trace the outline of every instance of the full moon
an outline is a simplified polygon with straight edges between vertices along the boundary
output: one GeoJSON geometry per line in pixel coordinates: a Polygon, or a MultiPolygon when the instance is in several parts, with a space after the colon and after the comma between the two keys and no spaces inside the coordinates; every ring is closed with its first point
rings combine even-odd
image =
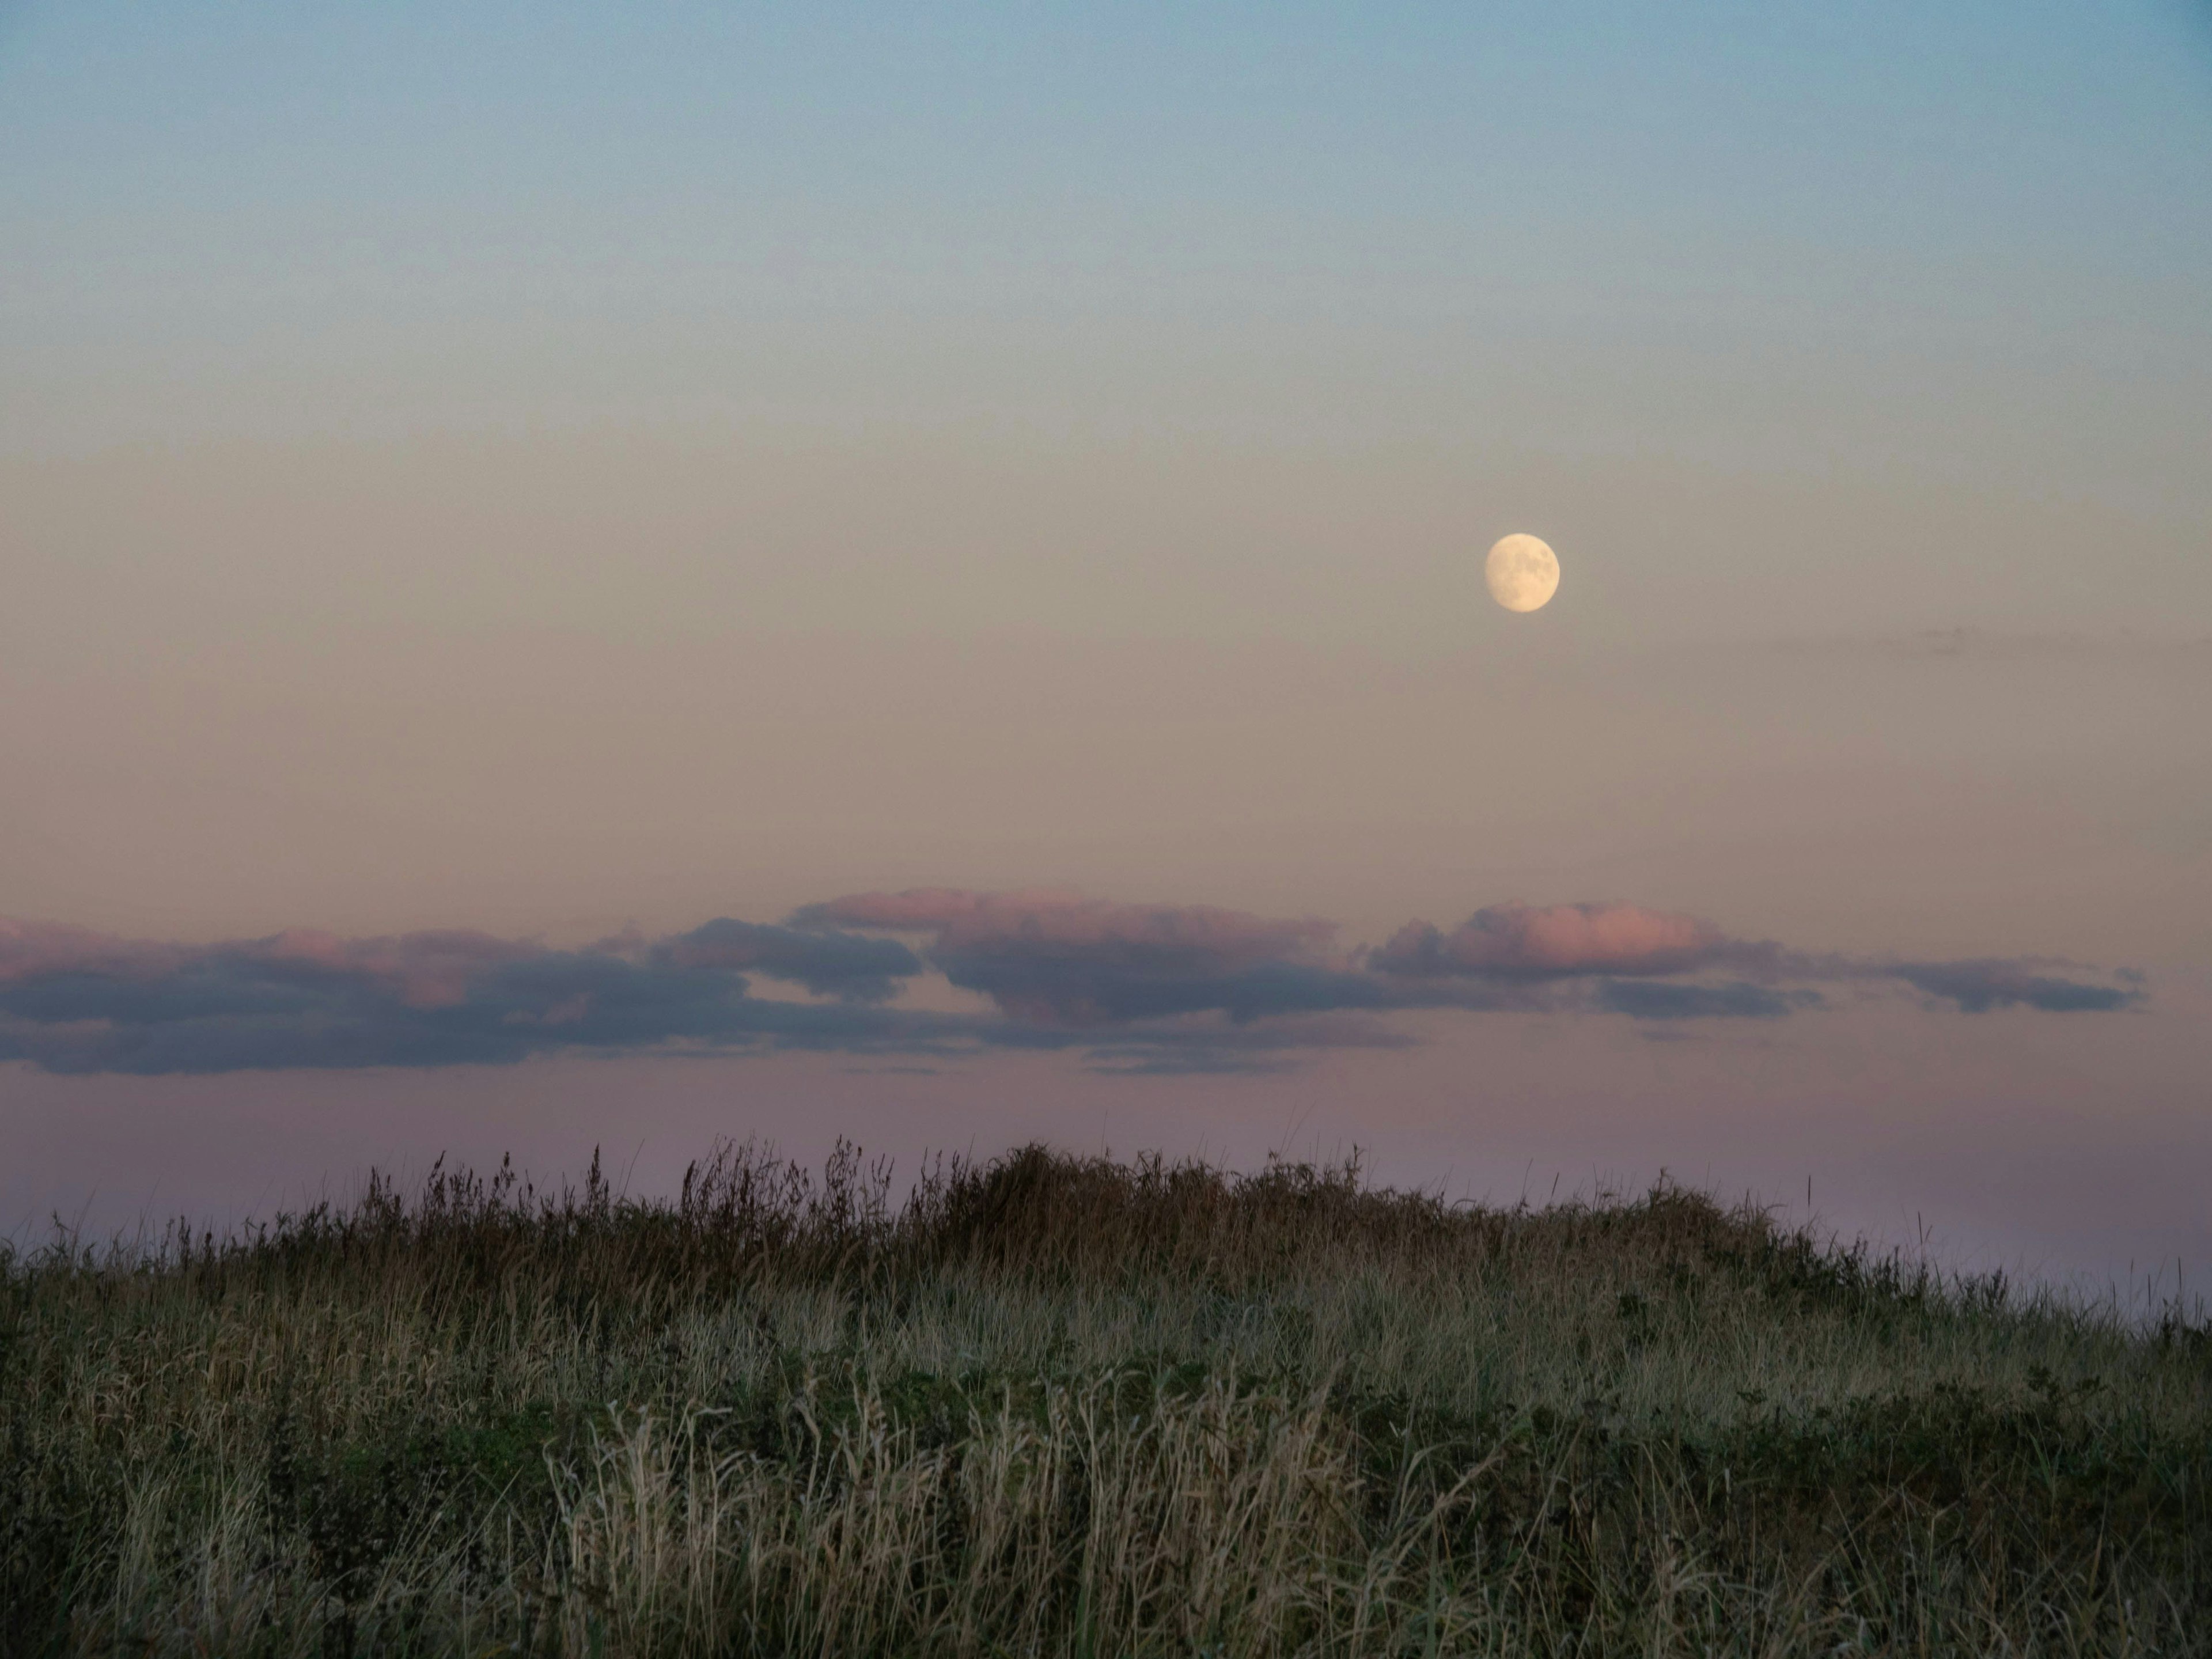
{"type": "Polygon", "coordinates": [[[1552,548],[1538,537],[1516,532],[1502,538],[1489,550],[1485,574],[1490,592],[1498,605],[1516,613],[1539,610],[1553,598],[1559,584],[1559,563],[1552,548]]]}

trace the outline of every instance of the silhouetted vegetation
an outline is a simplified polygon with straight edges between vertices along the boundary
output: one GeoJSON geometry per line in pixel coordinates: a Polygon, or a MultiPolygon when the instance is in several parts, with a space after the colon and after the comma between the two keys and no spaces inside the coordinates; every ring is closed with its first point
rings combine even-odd
{"type": "Polygon", "coordinates": [[[0,1650],[9,1654],[1839,1654],[2212,1653],[2212,1338],[2177,1316],[2148,1328],[2102,1310],[1819,1240],[1669,1186],[1634,1200],[1498,1212],[1367,1188],[1354,1169],[1279,1164],[1254,1176],[1152,1159],[1130,1166],[1029,1149],[984,1165],[939,1164],[896,1204],[889,1173],[841,1152],[820,1177],[745,1147],[696,1167],[672,1203],[618,1199],[595,1170],[580,1191],[440,1171],[408,1199],[390,1188],[223,1237],[176,1230],[156,1247],[87,1249],[68,1239],[0,1264],[0,1650]]]}

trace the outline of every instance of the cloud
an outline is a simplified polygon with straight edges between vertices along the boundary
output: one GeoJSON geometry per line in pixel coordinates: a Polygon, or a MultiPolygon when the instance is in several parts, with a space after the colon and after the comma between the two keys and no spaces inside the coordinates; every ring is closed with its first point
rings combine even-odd
{"type": "Polygon", "coordinates": [[[653,957],[657,963],[681,969],[753,969],[800,984],[813,993],[861,1001],[884,1001],[896,994],[897,981],[921,973],[924,965],[908,947],[896,942],[820,929],[807,930],[751,923],[723,918],[653,945],[653,957]]]}
{"type": "Polygon", "coordinates": [[[617,940],[573,952],[468,932],[426,933],[358,940],[296,930],[262,939],[194,946],[114,939],[76,929],[0,923],[0,1059],[26,1060],[53,1072],[212,1073],[251,1069],[509,1063],[555,1049],[624,1050],[691,1045],[727,1049],[766,1046],[898,1051],[941,1048],[966,1036],[956,1024],[871,1006],[921,964],[902,945],[853,935],[718,922],[654,944],[617,940]],[[797,1003],[750,996],[740,965],[842,997],[832,1004],[797,1003]]]}
{"type": "Polygon", "coordinates": [[[1807,985],[1821,982],[1897,981],[1969,1013],[2014,1006],[2046,1012],[2110,1012],[2142,1001],[2141,975],[2121,969],[2116,985],[2061,977],[2038,969],[2059,965],[2036,959],[1981,959],[1919,963],[1794,951],[1771,941],[1741,940],[1697,918],[1616,903],[1585,903],[1537,908],[1512,904],[1487,907],[1448,933],[1427,923],[1409,923],[1365,959],[1371,969],[1407,986],[1437,981],[1581,983],[1580,1005],[1650,1021],[1702,1018],[1777,1018],[1823,1002],[1807,985]],[[1717,971],[1744,976],[1715,983],[1689,977],[1717,971]]]}
{"type": "Polygon", "coordinates": [[[1370,968],[1396,978],[1474,977],[1510,980],[1544,980],[1598,973],[1625,975],[1676,974],[1714,964],[1731,945],[1717,928],[1692,917],[1616,903],[1580,903],[1534,908],[1516,903],[1485,908],[1449,933],[1423,921],[1408,924],[1368,958],[1370,968]]]}
{"type": "Polygon", "coordinates": [[[1741,981],[1713,985],[1633,980],[1604,980],[1594,988],[1594,1001],[1598,1008],[1644,1020],[1668,1021],[1702,1018],[1780,1018],[1802,1008],[1820,1005],[1820,994],[1808,990],[1782,992],[1741,981]]]}
{"type": "Polygon", "coordinates": [[[1212,907],[1116,904],[1055,891],[995,894],[933,889],[851,896],[800,910],[792,921],[801,927],[835,923],[927,935],[928,958],[954,985],[988,995],[1009,1017],[1038,1024],[1105,1025],[1212,1011],[1241,1022],[1273,1015],[1391,1006],[1388,990],[1328,951],[1335,927],[1318,920],[1274,920],[1212,907]]]}
{"type": "Polygon", "coordinates": [[[0,919],[0,986],[67,971],[118,974],[154,971],[176,959],[179,947],[125,940],[71,926],[0,919]]]}
{"type": "Polygon", "coordinates": [[[2022,1007],[2045,1012],[2107,1012],[2124,1008],[2142,1000],[2138,975],[2122,975],[2129,985],[2106,986],[2069,980],[2032,971],[2037,963],[1980,959],[1944,963],[1903,963],[1888,968],[1887,973],[1932,997],[1948,1000],[1966,1013],[1979,1013],[2002,1007],[2022,1007]]]}
{"type": "Polygon", "coordinates": [[[1453,930],[1413,922],[1373,951],[1339,948],[1331,923],[1210,907],[1111,903],[1062,892],[993,893],[933,889],[850,896],[805,908],[779,926],[725,918],[656,939],[632,933],[573,951],[459,929],[358,939],[298,929],[252,940],[186,944],[124,939],[60,924],[0,921],[0,1057],[64,1073],[170,1073],[283,1068],[511,1063],[550,1052],[747,1052],[783,1048],[914,1060],[1001,1049],[1074,1053],[1097,1071],[1146,1073],[1276,1071],[1321,1049],[1402,1047],[1414,1041],[1390,1017],[1409,1011],[1581,1012],[1665,1027],[1702,1019],[1777,1019],[1824,1005],[1820,983],[1890,981],[1970,1014],[2008,1007],[2049,1014],[2116,1011],[2142,1000],[2139,975],[2092,978],[2043,958],[1904,962],[1802,954],[1738,939],[1698,918],[1616,903],[1487,907],[1453,930]],[[896,1006],[898,990],[930,970],[989,999],[990,1012],[947,1014],[896,1006]],[[813,1001],[754,994],[759,976],[803,987],[813,1001]]]}
{"type": "Polygon", "coordinates": [[[1317,919],[1275,920],[1218,907],[1129,904],[1096,900],[1056,889],[997,893],[939,889],[849,896],[800,909],[791,920],[798,927],[841,925],[932,935],[939,948],[951,951],[1084,949],[1118,954],[1125,959],[1189,971],[1218,971],[1282,957],[1315,957],[1326,951],[1336,931],[1334,925],[1317,919]]]}

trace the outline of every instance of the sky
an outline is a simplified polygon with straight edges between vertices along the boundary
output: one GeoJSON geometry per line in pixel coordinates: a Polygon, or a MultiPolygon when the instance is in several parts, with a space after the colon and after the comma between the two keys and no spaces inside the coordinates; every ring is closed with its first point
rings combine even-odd
{"type": "Polygon", "coordinates": [[[841,1133],[899,1158],[1042,1139],[1082,1150],[1366,1158],[1379,1176],[1506,1202],[1679,1178],[1965,1263],[2129,1286],[2212,1262],[2212,10],[2201,4],[893,6],[0,3],[0,1231],[261,1212],[440,1156],[572,1170],[603,1146],[643,1192],[726,1136],[817,1156],[841,1133]],[[1559,596],[1525,617],[1487,599],[1482,552],[1512,531],[1558,549],[1559,596]]]}

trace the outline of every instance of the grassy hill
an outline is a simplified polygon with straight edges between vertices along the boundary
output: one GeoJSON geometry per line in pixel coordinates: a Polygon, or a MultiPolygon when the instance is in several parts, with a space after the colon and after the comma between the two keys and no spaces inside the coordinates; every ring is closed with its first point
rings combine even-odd
{"type": "Polygon", "coordinates": [[[1134,1654],[2092,1654],[2212,1652],[2212,1335],[2179,1319],[2140,1329],[2104,1312],[1832,1247],[1670,1187],[1635,1201],[1501,1212],[1364,1188],[1353,1170],[1279,1166],[1258,1176],[1022,1152],[981,1167],[943,1164],[895,1206],[886,1174],[841,1154],[821,1176],[735,1148],[696,1170],[674,1204],[454,1175],[223,1237],[174,1234],[157,1250],[49,1249],[0,1262],[0,1651],[14,1653],[1134,1654]]]}

